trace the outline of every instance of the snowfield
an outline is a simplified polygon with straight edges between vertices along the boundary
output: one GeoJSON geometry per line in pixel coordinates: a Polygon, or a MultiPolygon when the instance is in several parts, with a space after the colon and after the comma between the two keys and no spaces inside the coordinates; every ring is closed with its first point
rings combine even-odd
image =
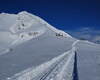
{"type": "Polygon", "coordinates": [[[78,44],[79,40],[78,40],[76,41],[72,44],[72,50],[69,51],[64,53],[57,57],[52,59],[51,61],[46,62],[35,68],[30,68],[20,73],[16,74],[14,74],[16,75],[10,78],[6,78],[9,80],[72,80],[73,78],[74,63],[75,51],[75,46],[77,42],[78,44]]]}
{"type": "Polygon", "coordinates": [[[76,39],[72,37],[68,34],[63,31],[57,29],[49,24],[44,20],[40,18],[39,17],[25,11],[24,11],[17,14],[13,14],[1,13],[0,16],[0,80],[100,80],[100,45],[95,44],[87,41],[79,40],[76,39]]]}

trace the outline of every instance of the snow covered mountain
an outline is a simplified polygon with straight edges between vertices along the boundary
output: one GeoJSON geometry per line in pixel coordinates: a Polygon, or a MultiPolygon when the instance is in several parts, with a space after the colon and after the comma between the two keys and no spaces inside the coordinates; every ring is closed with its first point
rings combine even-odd
{"type": "Polygon", "coordinates": [[[14,14],[1,13],[0,16],[0,35],[1,39],[0,42],[3,44],[0,46],[2,49],[1,51],[0,49],[1,53],[4,48],[5,51],[5,48],[10,47],[12,45],[16,45],[20,43],[24,43],[23,42],[39,36],[46,33],[50,34],[49,33],[51,34],[49,35],[54,35],[55,37],[55,33],[57,36],[57,34],[61,36],[70,37],[71,37],[71,36],[62,31],[58,30],[50,25],[46,22],[40,18],[36,16],[31,14],[24,11],[25,12],[20,12],[20,13],[16,15],[14,14]]]}
{"type": "Polygon", "coordinates": [[[84,41],[78,40],[72,37],[68,34],[63,31],[59,30],[52,26],[42,19],[37,16],[34,15],[25,11],[24,11],[17,14],[13,14],[1,13],[0,16],[0,80],[77,80],[100,80],[100,45],[95,44],[87,41],[84,41]]]}

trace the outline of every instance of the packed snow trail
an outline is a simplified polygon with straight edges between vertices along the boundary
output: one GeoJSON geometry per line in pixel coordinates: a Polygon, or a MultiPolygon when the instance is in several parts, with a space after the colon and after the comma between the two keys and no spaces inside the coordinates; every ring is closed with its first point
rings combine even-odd
{"type": "Polygon", "coordinates": [[[75,51],[75,46],[77,42],[78,44],[79,40],[78,40],[74,42],[72,46],[72,50],[69,51],[64,53],[61,55],[55,58],[54,58],[50,61],[46,62],[43,64],[42,64],[39,66],[35,68],[31,68],[26,70],[22,72],[17,74],[14,76],[10,78],[7,78],[7,80],[67,80],[65,79],[69,80],[73,80],[73,73],[74,65],[75,51]]]}
{"type": "MultiPolygon", "coordinates": [[[[60,80],[59,76],[58,77],[60,70],[61,72],[64,67],[66,63],[68,66],[70,62],[74,55],[73,53],[70,53],[65,56],[60,60],[56,63],[55,63],[50,67],[51,68],[46,71],[48,72],[44,72],[41,76],[40,74],[40,77],[32,79],[33,80],[60,80]],[[67,60],[67,64],[66,62],[67,60]]],[[[61,74],[59,75],[62,75],[61,78],[62,79],[64,78],[62,76],[64,75],[61,74]]],[[[66,78],[70,78],[71,76],[70,75],[66,78]]],[[[69,71],[68,74],[70,73],[69,71]]]]}

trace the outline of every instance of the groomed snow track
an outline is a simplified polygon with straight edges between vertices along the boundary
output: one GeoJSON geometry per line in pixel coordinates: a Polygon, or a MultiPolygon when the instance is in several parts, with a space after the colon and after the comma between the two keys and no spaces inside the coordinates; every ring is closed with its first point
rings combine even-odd
{"type": "Polygon", "coordinates": [[[14,76],[10,78],[7,78],[7,80],[78,80],[78,76],[76,76],[77,74],[76,69],[77,71],[77,62],[76,58],[77,54],[76,56],[75,46],[77,42],[78,42],[80,41],[75,41],[72,46],[72,50],[69,51],[64,53],[61,55],[52,59],[51,61],[46,62],[39,66],[35,68],[31,68],[21,72],[22,73],[19,73],[14,76]]]}
{"type": "MultiPolygon", "coordinates": [[[[8,78],[8,80],[62,80],[60,79],[69,80],[73,80],[73,76],[74,62],[75,53],[73,51],[69,51],[69,52],[64,53],[63,57],[62,55],[59,56],[60,58],[61,59],[57,58],[60,59],[53,62],[53,63],[48,66],[45,70],[41,71],[36,75],[38,76],[34,76],[34,72],[32,73],[29,69],[27,72],[26,72],[11,78],[8,78]],[[31,76],[30,74],[31,72],[31,76]],[[32,75],[33,74],[33,77],[32,75]]],[[[48,65],[44,65],[44,67],[46,66],[48,65]]],[[[49,65],[49,62],[48,63],[49,65]]],[[[42,70],[42,67],[41,68],[42,70]]]]}
{"type": "MultiPolygon", "coordinates": [[[[48,68],[50,69],[47,69],[44,73],[37,77],[31,80],[57,80],[58,78],[59,73],[65,65],[67,61],[67,66],[70,66],[68,65],[72,64],[74,63],[72,61],[71,61],[73,57],[74,57],[74,53],[71,54],[69,53],[67,54],[62,58],[58,61],[51,65],[52,66],[48,68]],[[69,63],[71,62],[72,62],[73,63],[69,63]]],[[[71,78],[72,75],[70,75],[66,78],[70,80],[69,77],[71,78]]],[[[69,72],[71,71],[67,72],[69,74],[72,72],[69,72]]],[[[62,76],[64,76],[63,74],[62,76]]],[[[73,65],[71,65],[71,66],[72,66],[73,65]]]]}

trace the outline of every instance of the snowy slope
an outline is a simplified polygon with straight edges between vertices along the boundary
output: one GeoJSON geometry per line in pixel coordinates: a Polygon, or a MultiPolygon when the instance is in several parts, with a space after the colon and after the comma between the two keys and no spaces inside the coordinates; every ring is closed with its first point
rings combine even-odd
{"type": "Polygon", "coordinates": [[[57,29],[49,24],[45,21],[37,16],[34,15],[25,11],[24,11],[17,14],[13,14],[1,13],[0,16],[0,80],[74,80],[74,75],[77,73],[74,73],[75,56],[75,52],[77,52],[77,64],[78,76],[79,80],[100,80],[100,76],[99,78],[100,72],[100,46],[89,42],[87,41],[81,41],[71,37],[70,35],[62,31],[57,29]]]}
{"type": "Polygon", "coordinates": [[[77,56],[78,60],[77,58],[78,64],[78,71],[79,75],[78,73],[79,77],[79,80],[100,80],[100,45],[95,44],[87,41],[86,42],[82,41],[81,41],[76,45],[77,49],[77,54],[78,52],[77,56]]]}
{"type": "Polygon", "coordinates": [[[14,46],[29,40],[44,34],[47,33],[50,35],[52,35],[56,36],[56,34],[59,34],[60,36],[69,37],[71,38],[71,36],[64,32],[56,29],[56,28],[53,27],[49,24],[40,18],[27,12],[24,11],[17,14],[18,15],[13,14],[9,14],[5,13],[0,14],[0,36],[1,38],[0,43],[4,44],[6,45],[2,45],[0,49],[0,53],[5,52],[3,51],[10,47],[14,46]]]}
{"type": "Polygon", "coordinates": [[[10,78],[8,78],[6,79],[13,80],[32,80],[30,79],[35,80],[65,80],[63,79],[67,80],[65,79],[70,80],[74,79],[73,78],[74,63],[75,51],[75,47],[76,49],[75,45],[80,41],[78,40],[74,42],[73,41],[72,48],[72,49],[67,52],[64,53],[57,57],[56,57],[49,61],[42,64],[35,68],[33,67],[34,68],[30,68],[20,73],[16,74],[14,74],[16,75],[10,78]]]}

